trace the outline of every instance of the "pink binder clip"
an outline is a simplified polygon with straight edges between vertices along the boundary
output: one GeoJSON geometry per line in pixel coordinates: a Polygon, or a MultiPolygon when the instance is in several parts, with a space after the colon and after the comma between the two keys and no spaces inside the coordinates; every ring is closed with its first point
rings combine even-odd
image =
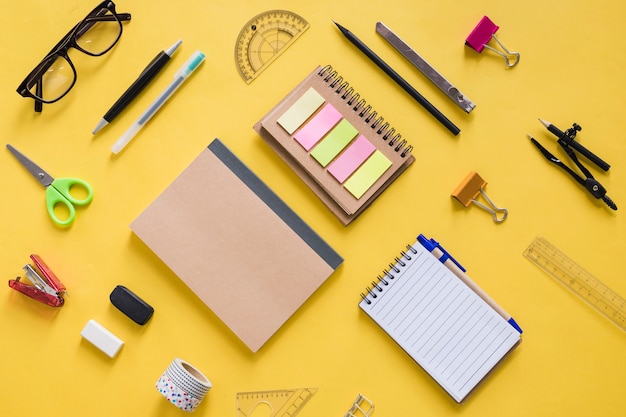
{"type": "Polygon", "coordinates": [[[485,47],[491,50],[504,58],[506,62],[506,67],[514,67],[519,61],[521,55],[517,52],[511,52],[499,41],[495,34],[499,27],[486,16],[484,16],[466,39],[465,44],[480,53],[481,53],[485,47]],[[502,52],[488,45],[488,42],[493,38],[504,52],[502,52]],[[510,57],[515,57],[514,61],[511,63],[510,57]]]}

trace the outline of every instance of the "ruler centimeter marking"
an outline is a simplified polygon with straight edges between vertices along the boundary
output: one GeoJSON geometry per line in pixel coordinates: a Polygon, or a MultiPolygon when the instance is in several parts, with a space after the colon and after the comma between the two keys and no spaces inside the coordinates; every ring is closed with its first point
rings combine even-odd
{"type": "Polygon", "coordinates": [[[545,239],[541,237],[537,237],[524,252],[524,256],[606,317],[623,330],[626,331],[626,300],[559,250],[545,239]]]}
{"type": "Polygon", "coordinates": [[[261,13],[249,20],[239,33],[235,46],[235,59],[238,70],[242,78],[249,84],[281,54],[301,36],[310,26],[307,21],[295,13],[284,10],[272,10],[261,13]]]}
{"type": "Polygon", "coordinates": [[[243,417],[261,415],[271,417],[293,417],[297,415],[301,409],[317,391],[317,388],[301,388],[297,389],[288,389],[267,391],[245,392],[237,393],[237,417],[243,417]]]}

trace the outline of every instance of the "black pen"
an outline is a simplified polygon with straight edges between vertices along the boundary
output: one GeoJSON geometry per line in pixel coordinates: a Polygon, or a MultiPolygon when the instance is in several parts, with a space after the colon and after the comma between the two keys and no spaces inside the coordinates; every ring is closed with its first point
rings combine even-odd
{"type": "Polygon", "coordinates": [[[455,125],[416,90],[394,70],[368,47],[351,32],[339,24],[334,22],[345,37],[390,77],[408,93],[432,115],[439,120],[452,134],[457,135],[461,130],[455,125]]]}
{"type": "Polygon", "coordinates": [[[551,123],[542,119],[538,120],[552,133],[557,137],[559,141],[563,141],[565,145],[569,145],[579,152],[589,160],[605,171],[609,171],[610,165],[597,156],[582,145],[574,140],[577,131],[581,130],[580,126],[576,124],[565,133],[551,123]]]}
{"type": "Polygon", "coordinates": [[[101,129],[109,123],[136,97],[163,68],[169,61],[171,57],[183,41],[179,40],[165,51],[159,52],[151,62],[147,66],[133,83],[112,106],[104,116],[93,131],[94,135],[101,129]]]}

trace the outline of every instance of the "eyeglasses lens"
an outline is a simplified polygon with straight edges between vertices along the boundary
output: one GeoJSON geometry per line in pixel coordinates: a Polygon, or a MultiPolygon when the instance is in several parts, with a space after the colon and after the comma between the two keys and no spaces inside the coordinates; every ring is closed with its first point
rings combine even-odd
{"type": "Polygon", "coordinates": [[[104,8],[86,19],[76,33],[76,43],[78,48],[90,54],[97,55],[103,54],[113,47],[121,35],[122,29],[121,23],[113,13],[108,9],[104,8]]]}
{"type": "MultiPolygon", "coordinates": [[[[117,17],[107,7],[93,12],[82,22],[76,28],[73,35],[76,48],[85,53],[96,56],[102,55],[112,48],[121,36],[122,26],[117,17]]],[[[57,54],[50,56],[39,65],[39,72],[34,74],[27,87],[32,95],[46,102],[53,102],[65,95],[73,86],[76,76],[74,69],[66,56],[57,54]]]]}
{"type": "Polygon", "coordinates": [[[46,101],[52,101],[62,96],[71,88],[74,81],[74,71],[68,61],[63,56],[56,56],[51,58],[43,68],[47,67],[44,73],[41,75],[40,82],[29,87],[32,94],[46,101]],[[39,85],[42,91],[36,90],[39,85]]]}

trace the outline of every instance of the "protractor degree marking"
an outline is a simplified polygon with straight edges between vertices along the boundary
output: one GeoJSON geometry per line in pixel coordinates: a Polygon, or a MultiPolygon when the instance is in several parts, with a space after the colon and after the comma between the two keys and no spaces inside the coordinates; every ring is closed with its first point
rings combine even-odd
{"type": "Polygon", "coordinates": [[[248,84],[253,80],[293,43],[304,32],[309,28],[309,23],[295,13],[283,10],[272,10],[260,14],[249,20],[241,30],[235,45],[235,61],[241,76],[248,84]]]}

